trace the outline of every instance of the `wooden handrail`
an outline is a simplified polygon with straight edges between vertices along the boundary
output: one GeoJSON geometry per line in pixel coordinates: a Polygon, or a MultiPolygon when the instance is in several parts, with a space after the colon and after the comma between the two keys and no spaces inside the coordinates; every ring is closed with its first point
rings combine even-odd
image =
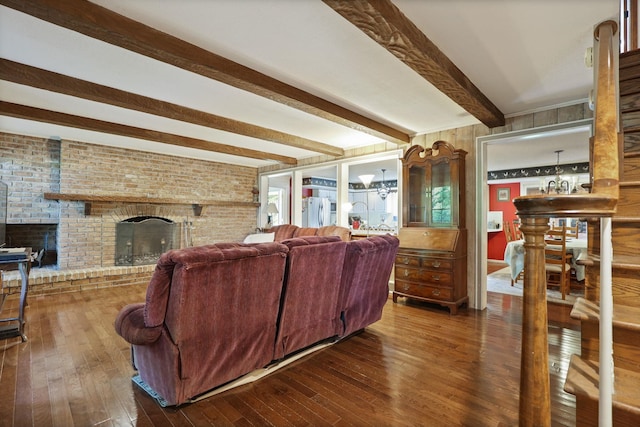
{"type": "Polygon", "coordinates": [[[605,194],[617,199],[619,190],[619,147],[621,139],[619,137],[619,124],[617,74],[616,69],[619,55],[618,50],[613,48],[615,40],[614,36],[618,27],[615,21],[606,21],[598,25],[594,33],[595,40],[598,41],[595,54],[597,79],[596,84],[594,122],[594,133],[592,164],[593,175],[592,194],[605,194]]]}
{"type": "Polygon", "coordinates": [[[521,196],[514,200],[525,239],[525,268],[527,272],[524,283],[519,420],[520,426],[551,426],[548,361],[548,335],[544,249],[544,236],[549,229],[549,219],[553,217],[582,217],[601,218],[604,223],[610,222],[615,210],[619,193],[619,122],[617,76],[618,48],[614,48],[613,37],[617,30],[617,24],[611,20],[599,24],[594,33],[596,40],[595,59],[596,67],[594,136],[591,140],[591,155],[592,173],[591,194],[549,194],[521,196]]]}

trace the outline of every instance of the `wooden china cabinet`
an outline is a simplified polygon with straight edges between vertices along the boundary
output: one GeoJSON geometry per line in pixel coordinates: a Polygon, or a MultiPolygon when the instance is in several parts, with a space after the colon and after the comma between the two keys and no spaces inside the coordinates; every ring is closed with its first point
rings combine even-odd
{"type": "Polygon", "coordinates": [[[399,232],[400,247],[397,254],[395,266],[395,286],[392,299],[396,303],[399,296],[435,303],[448,307],[452,314],[456,314],[459,306],[468,304],[467,281],[467,231],[465,227],[465,161],[466,151],[459,149],[444,141],[436,141],[429,150],[417,145],[408,149],[403,159],[403,214],[402,227],[399,232]]]}

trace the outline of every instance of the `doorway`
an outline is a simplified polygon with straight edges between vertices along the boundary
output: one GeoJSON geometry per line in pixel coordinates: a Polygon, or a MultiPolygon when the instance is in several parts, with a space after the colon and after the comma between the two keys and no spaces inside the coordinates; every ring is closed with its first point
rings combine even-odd
{"type": "Polygon", "coordinates": [[[477,309],[485,309],[487,304],[487,265],[488,261],[487,246],[489,194],[488,178],[490,170],[499,170],[523,168],[556,164],[556,151],[563,148],[567,154],[566,162],[589,162],[589,139],[593,134],[591,118],[577,121],[486,136],[477,138],[476,143],[476,226],[477,233],[475,253],[476,275],[475,286],[473,290],[477,309]]]}

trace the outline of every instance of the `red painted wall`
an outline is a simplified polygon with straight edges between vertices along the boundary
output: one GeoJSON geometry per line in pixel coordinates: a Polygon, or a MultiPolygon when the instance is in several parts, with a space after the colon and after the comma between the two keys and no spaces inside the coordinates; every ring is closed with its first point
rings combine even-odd
{"type": "MultiPolygon", "coordinates": [[[[520,195],[520,183],[511,183],[507,184],[493,184],[489,185],[489,211],[503,211],[503,221],[512,223],[513,220],[517,218],[515,205],[513,204],[512,200],[520,195]],[[497,197],[498,189],[509,188],[510,192],[510,199],[507,201],[498,201],[497,197]]],[[[494,232],[488,233],[488,246],[487,251],[488,259],[495,260],[504,260],[504,251],[506,247],[506,239],[504,231],[500,232],[494,232]]]]}

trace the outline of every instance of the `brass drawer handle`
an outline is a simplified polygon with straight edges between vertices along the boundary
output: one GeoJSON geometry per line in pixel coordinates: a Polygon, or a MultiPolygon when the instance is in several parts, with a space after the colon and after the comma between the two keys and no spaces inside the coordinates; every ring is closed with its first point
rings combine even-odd
{"type": "Polygon", "coordinates": [[[434,291],[433,289],[432,295],[437,296],[441,295],[440,294],[440,290],[439,289],[435,289],[434,291]]]}
{"type": "Polygon", "coordinates": [[[403,284],[403,290],[407,291],[408,289],[409,291],[410,286],[407,284],[403,284]]]}
{"type": "Polygon", "coordinates": [[[409,275],[409,271],[405,269],[403,275],[404,273],[404,277],[408,277],[409,275]]]}
{"type": "Polygon", "coordinates": [[[438,268],[439,268],[441,264],[440,261],[435,261],[432,263],[433,267],[438,268]]]}
{"type": "Polygon", "coordinates": [[[432,279],[435,281],[440,281],[440,275],[436,275],[432,276],[432,279]]]}
{"type": "Polygon", "coordinates": [[[405,264],[409,264],[409,259],[406,257],[405,256],[402,260],[402,263],[405,264]]]}

